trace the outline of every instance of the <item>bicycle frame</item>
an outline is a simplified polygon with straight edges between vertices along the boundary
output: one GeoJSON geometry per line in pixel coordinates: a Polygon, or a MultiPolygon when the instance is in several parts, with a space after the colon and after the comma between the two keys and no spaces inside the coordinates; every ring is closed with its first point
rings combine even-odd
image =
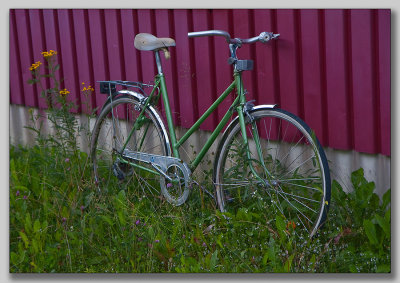
{"type": "MultiPolygon", "coordinates": [[[[245,126],[245,120],[243,108],[246,103],[245,94],[242,81],[241,71],[234,71],[234,80],[217,99],[202,115],[186,133],[178,140],[177,139],[175,131],[175,126],[173,122],[165,78],[162,69],[159,55],[159,51],[155,51],[158,73],[155,77],[155,83],[153,89],[148,97],[145,101],[137,120],[133,126],[131,132],[129,133],[127,141],[121,150],[124,150],[137,125],[137,122],[143,114],[145,109],[151,102],[155,94],[155,91],[159,86],[165,110],[172,152],[174,157],[180,158],[179,149],[195,131],[199,129],[200,126],[231,93],[236,89],[237,96],[221,120],[195,158],[188,165],[190,170],[193,172],[203,159],[207,152],[215,141],[221,131],[231,118],[235,110],[237,111],[244,144],[246,146],[248,158],[250,159],[250,154],[248,148],[248,141],[245,126]]],[[[258,150],[260,146],[258,133],[256,127],[252,127],[252,132],[258,150]]],[[[132,166],[138,167],[154,173],[155,175],[160,173],[128,161],[132,166]]],[[[252,166],[250,166],[252,171],[258,176],[252,166]]]]}

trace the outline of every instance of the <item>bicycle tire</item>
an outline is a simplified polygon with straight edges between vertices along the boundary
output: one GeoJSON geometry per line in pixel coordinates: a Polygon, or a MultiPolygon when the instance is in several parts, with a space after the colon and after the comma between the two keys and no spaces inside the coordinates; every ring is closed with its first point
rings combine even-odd
{"type": "MultiPolygon", "coordinates": [[[[131,187],[138,190],[138,196],[143,197],[159,197],[163,194],[160,189],[160,176],[147,172],[142,169],[135,168],[122,161],[122,156],[118,153],[121,147],[126,141],[128,135],[133,125],[142,109],[140,98],[133,95],[124,94],[105,104],[94,126],[91,143],[91,157],[93,165],[94,175],[97,188],[101,191],[106,190],[110,187],[115,186],[131,187]],[[112,120],[112,113],[114,117],[112,120]]],[[[127,145],[126,149],[167,156],[171,156],[171,151],[169,145],[166,130],[157,111],[152,107],[147,107],[145,111],[139,127],[133,134],[127,145]]],[[[149,164],[139,164],[143,167],[152,168],[149,164]]]]}
{"type": "Polygon", "coordinates": [[[261,147],[265,169],[257,153],[257,148],[250,129],[252,124],[250,117],[245,117],[245,122],[250,152],[250,161],[244,148],[240,125],[238,119],[234,120],[225,132],[219,144],[215,160],[213,181],[215,185],[217,203],[221,212],[229,212],[234,213],[242,207],[264,213],[266,218],[273,219],[271,212],[283,215],[288,226],[293,228],[303,226],[311,238],[325,222],[329,208],[331,184],[328,163],[323,149],[308,125],[298,117],[284,110],[259,106],[254,108],[249,113],[255,124],[261,140],[261,147]],[[262,180],[257,179],[251,169],[251,165],[262,180]]]}

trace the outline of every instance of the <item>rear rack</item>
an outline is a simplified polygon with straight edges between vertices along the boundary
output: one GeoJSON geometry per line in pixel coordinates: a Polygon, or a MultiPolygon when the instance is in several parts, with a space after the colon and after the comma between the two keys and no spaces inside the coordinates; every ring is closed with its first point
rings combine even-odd
{"type": "Polygon", "coordinates": [[[100,93],[111,95],[112,95],[117,91],[116,89],[116,85],[124,86],[128,88],[136,88],[140,90],[142,94],[145,94],[144,88],[151,88],[155,85],[139,82],[125,81],[117,80],[115,81],[98,81],[100,84],[100,93]]]}

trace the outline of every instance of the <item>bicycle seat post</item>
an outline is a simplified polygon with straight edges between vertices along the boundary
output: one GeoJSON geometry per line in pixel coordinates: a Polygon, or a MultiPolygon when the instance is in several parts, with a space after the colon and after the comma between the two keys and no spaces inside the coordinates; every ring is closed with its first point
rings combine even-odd
{"type": "Polygon", "coordinates": [[[160,56],[159,54],[159,50],[155,50],[154,53],[155,53],[155,57],[157,68],[158,73],[159,75],[163,75],[162,67],[161,62],[160,56]]]}
{"type": "Polygon", "coordinates": [[[176,141],[175,127],[173,123],[172,114],[170,106],[167,92],[165,79],[162,68],[160,55],[159,53],[160,49],[156,49],[158,50],[154,50],[158,74],[160,82],[160,86],[161,90],[162,98],[164,105],[165,113],[167,120],[168,127],[170,132],[170,137],[172,145],[173,156],[179,158],[179,152],[176,146],[177,140],[176,141]]]}

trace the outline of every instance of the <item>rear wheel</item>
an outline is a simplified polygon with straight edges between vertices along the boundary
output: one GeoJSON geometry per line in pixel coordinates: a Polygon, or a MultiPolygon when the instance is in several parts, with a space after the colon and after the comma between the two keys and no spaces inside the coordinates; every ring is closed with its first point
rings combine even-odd
{"type": "Polygon", "coordinates": [[[299,118],[290,113],[279,109],[260,108],[252,111],[253,123],[247,116],[245,121],[248,140],[249,155],[246,147],[243,143],[243,138],[238,120],[231,127],[229,131],[225,133],[220,143],[217,153],[214,171],[214,179],[219,209],[223,212],[227,211],[233,213],[242,208],[253,209],[260,213],[265,214],[266,219],[271,219],[276,214],[282,215],[292,227],[302,227],[312,236],[316,233],[317,229],[324,223],[329,206],[330,196],[330,177],[328,165],[324,152],[318,140],[308,126],[299,118]],[[256,130],[260,138],[259,148],[255,141],[254,134],[256,130]]]}
{"type": "Polygon", "coordinates": [[[160,180],[160,176],[144,170],[149,169],[154,170],[150,164],[139,164],[141,168],[130,165],[121,155],[121,151],[126,142],[126,149],[134,151],[167,156],[171,155],[164,128],[157,113],[151,108],[146,109],[143,116],[138,117],[142,110],[142,105],[138,98],[128,95],[123,95],[106,105],[99,115],[94,127],[91,144],[91,156],[94,170],[95,180],[100,190],[105,190],[110,187],[117,186],[126,188],[130,187],[137,191],[140,197],[161,197],[160,180]],[[137,127],[128,141],[127,140],[135,122],[137,122],[137,127]]]}

